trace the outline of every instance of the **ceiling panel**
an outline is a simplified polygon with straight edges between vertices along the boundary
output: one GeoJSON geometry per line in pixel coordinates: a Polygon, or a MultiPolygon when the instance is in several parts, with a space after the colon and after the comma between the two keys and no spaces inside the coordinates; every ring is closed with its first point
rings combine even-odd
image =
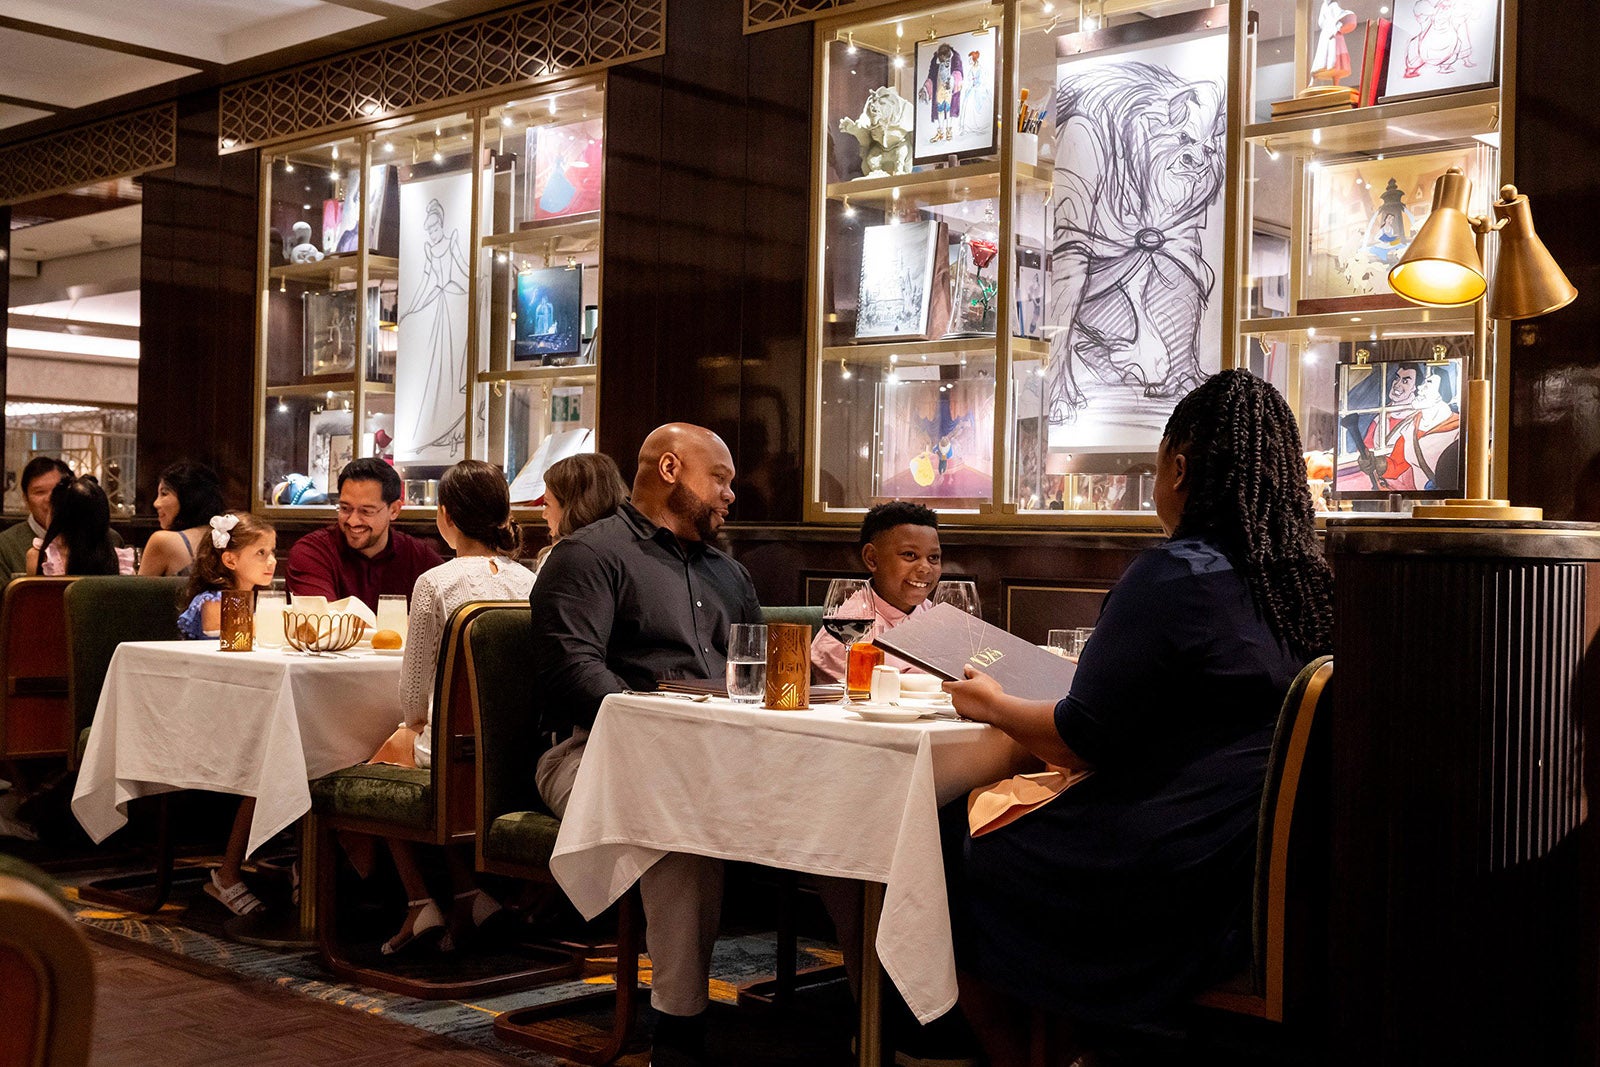
{"type": "Polygon", "coordinates": [[[137,244],[141,241],[141,205],[131,205],[109,211],[46,223],[13,232],[11,236],[11,253],[15,260],[46,261],[105,249],[137,244]]]}
{"type": "Polygon", "coordinates": [[[222,63],[235,63],[256,56],[292,47],[381,21],[381,17],[349,8],[313,2],[310,10],[287,12],[256,22],[248,28],[232,32],[224,38],[222,63]]]}
{"type": "Polygon", "coordinates": [[[74,108],[184,77],[199,69],[133,56],[122,55],[90,46],[8,29],[0,29],[0,95],[74,108]]]}
{"type": "Polygon", "coordinates": [[[0,103],[0,128],[16,125],[48,116],[51,112],[5,103],[0,103]]]}

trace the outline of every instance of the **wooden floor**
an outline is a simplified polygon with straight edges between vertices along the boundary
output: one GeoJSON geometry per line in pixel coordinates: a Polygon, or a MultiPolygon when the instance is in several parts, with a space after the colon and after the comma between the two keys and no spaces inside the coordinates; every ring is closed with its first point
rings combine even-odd
{"type": "Polygon", "coordinates": [[[193,1067],[334,1064],[345,1067],[528,1067],[524,1061],[475,1049],[393,1021],[318,1002],[208,969],[201,973],[161,959],[91,941],[98,985],[92,1064],[96,1067],[193,1067]]]}

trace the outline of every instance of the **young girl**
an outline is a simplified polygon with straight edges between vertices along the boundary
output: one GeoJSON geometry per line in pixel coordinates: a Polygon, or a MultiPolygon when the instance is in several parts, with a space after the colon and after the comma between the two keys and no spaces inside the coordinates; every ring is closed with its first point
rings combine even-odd
{"type": "MultiPolygon", "coordinates": [[[[221,626],[221,596],[224,589],[250,591],[271,585],[276,565],[274,527],[246,512],[230,512],[210,518],[207,534],[201,538],[184,598],[188,605],[177,622],[185,639],[218,638],[221,626]]],[[[255,798],[242,798],[221,864],[213,873],[205,891],[238,915],[250,914],[265,907],[244,883],[241,872],[254,811],[255,798]]]]}

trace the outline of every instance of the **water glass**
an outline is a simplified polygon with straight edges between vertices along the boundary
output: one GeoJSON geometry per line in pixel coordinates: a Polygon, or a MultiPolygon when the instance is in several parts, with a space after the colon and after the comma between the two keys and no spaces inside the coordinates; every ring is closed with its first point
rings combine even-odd
{"type": "Polygon", "coordinates": [[[400,634],[404,642],[408,628],[408,619],[407,596],[400,594],[379,595],[375,619],[375,630],[392,630],[400,634]]]}
{"type": "Polygon", "coordinates": [[[970,580],[939,581],[933,593],[932,600],[933,605],[948,604],[974,616],[981,616],[981,608],[975,582],[970,580]]]}
{"type": "Polygon", "coordinates": [[[729,698],[739,702],[752,703],[762,700],[765,693],[767,648],[767,626],[758,624],[735,624],[730,627],[726,673],[726,681],[729,698]]]}
{"type": "Polygon", "coordinates": [[[1093,631],[1092,627],[1075,628],[1072,632],[1072,640],[1070,646],[1070,657],[1075,661],[1080,657],[1093,631]]]}
{"type": "Polygon", "coordinates": [[[254,630],[255,642],[258,647],[273,649],[281,647],[286,643],[283,620],[283,614],[287,606],[286,594],[269,590],[257,592],[254,615],[254,630]]]}
{"type": "Polygon", "coordinates": [[[1075,629],[1052,629],[1048,631],[1047,646],[1053,654],[1063,657],[1068,657],[1074,655],[1072,651],[1075,629]]]}

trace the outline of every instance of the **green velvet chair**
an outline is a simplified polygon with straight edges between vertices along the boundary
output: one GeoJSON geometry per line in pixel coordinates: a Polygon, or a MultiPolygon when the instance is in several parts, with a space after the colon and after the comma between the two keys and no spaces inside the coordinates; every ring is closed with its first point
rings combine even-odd
{"type": "Polygon", "coordinates": [[[761,611],[763,623],[786,623],[803,624],[811,626],[813,634],[822,628],[823,610],[821,606],[802,605],[804,606],[762,606],[761,611]]]}
{"type": "MultiPolygon", "coordinates": [[[[466,637],[469,680],[479,723],[480,759],[478,763],[476,860],[481,871],[553,885],[548,866],[560,824],[539,798],[532,769],[547,744],[538,734],[534,691],[527,668],[531,639],[531,613],[525,605],[519,610],[495,611],[472,620],[466,637]]],[[[636,887],[619,902],[615,996],[611,1030],[601,1032],[560,1016],[612,994],[591,994],[496,1016],[494,1031],[499,1038],[586,1064],[609,1064],[620,1055],[632,1029],[636,1004],[641,918],[636,887]]]]}
{"type": "MultiPolygon", "coordinates": [[[[183,577],[89,576],[74,579],[63,595],[68,659],[67,688],[76,742],[70,763],[75,770],[81,761],[105,679],[117,645],[125,641],[175,640],[179,637],[176,620],[181,610],[177,602],[189,580],[183,577]]],[[[173,844],[170,832],[169,793],[134,802],[138,808],[152,808],[156,832],[153,873],[107,878],[81,886],[80,898],[118,908],[144,912],[157,911],[169,897],[173,882],[173,844]]]]}
{"type": "Polygon", "coordinates": [[[390,971],[358,963],[339,939],[335,834],[341,832],[399,839],[422,845],[449,847],[470,844],[476,834],[474,770],[478,754],[470,689],[465,669],[464,637],[470,625],[481,617],[528,611],[525,603],[480,600],[458,607],[446,626],[435,676],[431,725],[433,761],[429,769],[363,764],[337,771],[311,782],[312,818],[308,839],[315,842],[316,858],[310,869],[317,896],[315,914],[316,940],[327,967],[342,979],[421,999],[441,999],[492,995],[576,975],[581,964],[573,953],[529,946],[518,949],[525,962],[509,972],[463,978],[417,973],[404,966],[390,971]]]}

